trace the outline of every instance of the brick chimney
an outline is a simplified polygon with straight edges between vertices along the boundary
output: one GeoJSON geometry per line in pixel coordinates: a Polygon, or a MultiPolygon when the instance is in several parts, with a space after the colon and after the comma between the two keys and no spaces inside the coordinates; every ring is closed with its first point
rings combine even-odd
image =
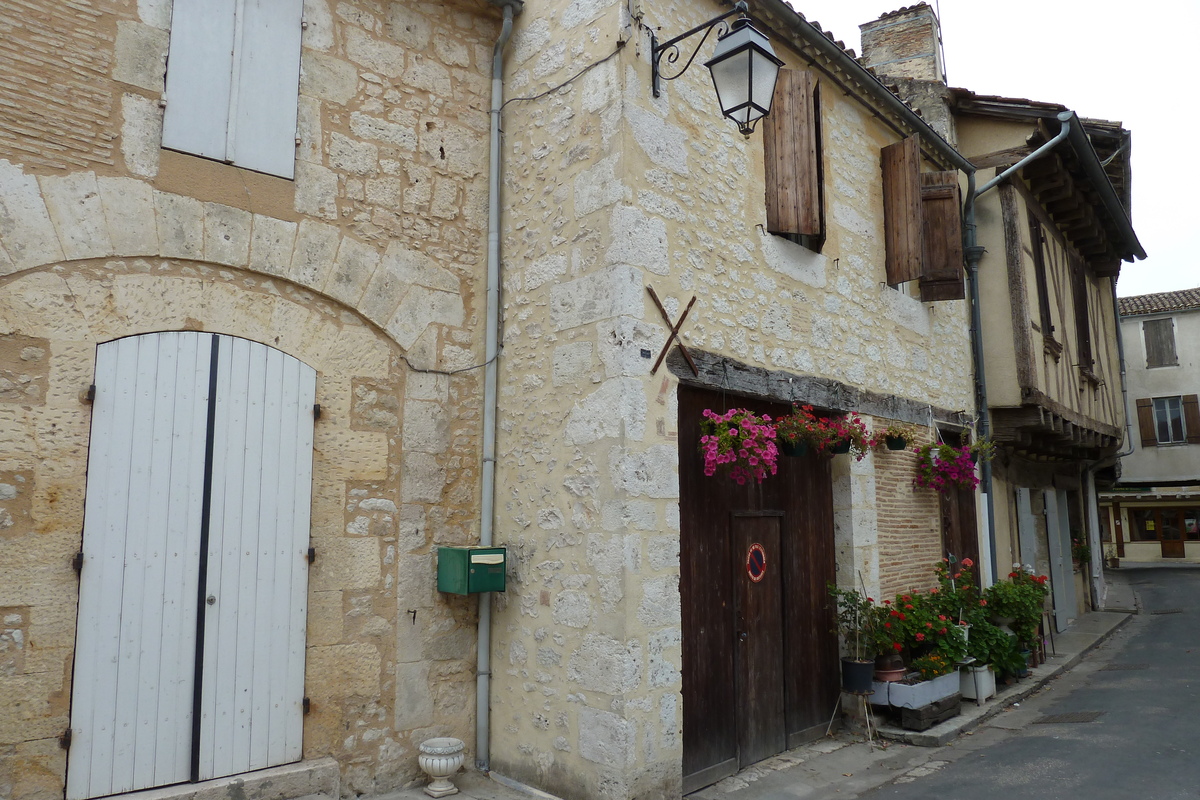
{"type": "Polygon", "coordinates": [[[945,83],[945,71],[941,56],[940,25],[934,10],[925,1],[915,5],[885,14],[878,19],[860,26],[861,36],[862,61],[866,66],[874,68],[879,75],[945,83]]]}

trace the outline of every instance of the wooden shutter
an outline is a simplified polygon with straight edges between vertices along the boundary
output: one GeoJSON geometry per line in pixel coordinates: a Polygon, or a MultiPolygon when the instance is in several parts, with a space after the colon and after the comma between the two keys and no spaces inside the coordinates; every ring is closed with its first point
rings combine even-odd
{"type": "Polygon", "coordinates": [[[820,174],[817,109],[815,100],[816,80],[809,71],[781,69],[772,102],[772,111],[764,120],[764,145],[767,230],[774,234],[821,235],[820,174]]]}
{"type": "Polygon", "coordinates": [[[165,91],[166,105],[163,122],[163,147],[219,160],[226,160],[226,140],[229,117],[234,36],[235,0],[174,0],[165,91]]]}
{"type": "Polygon", "coordinates": [[[1146,367],[1170,366],[1177,365],[1178,361],[1175,346],[1173,317],[1143,321],[1143,332],[1146,355],[1146,367]]]}
{"type": "Polygon", "coordinates": [[[958,176],[956,171],[921,173],[922,238],[923,258],[921,281],[921,299],[926,302],[965,299],[962,238],[958,176]]]}
{"type": "Polygon", "coordinates": [[[294,171],[303,0],[239,0],[239,9],[235,28],[232,91],[230,105],[227,159],[242,167],[291,179],[294,171]]]}
{"type": "Polygon", "coordinates": [[[1144,448],[1157,446],[1158,442],[1154,420],[1153,401],[1149,398],[1141,398],[1136,400],[1136,404],[1141,446],[1144,448]]]}
{"type": "Polygon", "coordinates": [[[921,277],[922,239],[922,213],[919,142],[914,136],[883,148],[881,154],[882,183],[883,187],[887,283],[893,286],[921,277]]]}
{"type": "Polygon", "coordinates": [[[1186,436],[1186,441],[1190,444],[1200,444],[1200,403],[1196,394],[1182,396],[1182,405],[1186,436]]]}

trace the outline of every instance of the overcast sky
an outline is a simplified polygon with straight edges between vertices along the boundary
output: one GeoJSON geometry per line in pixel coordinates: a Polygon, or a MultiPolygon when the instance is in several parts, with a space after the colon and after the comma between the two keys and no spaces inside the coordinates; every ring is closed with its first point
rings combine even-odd
{"type": "MultiPolygon", "coordinates": [[[[1193,172],[1191,134],[1200,129],[1200,100],[1193,88],[1200,59],[1200,48],[1193,39],[1200,28],[1200,0],[1145,0],[1137,4],[1097,0],[1088,3],[1059,0],[929,0],[941,18],[948,84],[981,93],[1064,104],[1082,116],[1119,121],[1132,132],[1132,220],[1148,259],[1123,265],[1117,291],[1122,296],[1200,287],[1200,258],[1195,240],[1200,230],[1200,187],[1193,172]]],[[[858,25],[915,2],[888,0],[790,0],[797,10],[861,54],[858,25]]]]}

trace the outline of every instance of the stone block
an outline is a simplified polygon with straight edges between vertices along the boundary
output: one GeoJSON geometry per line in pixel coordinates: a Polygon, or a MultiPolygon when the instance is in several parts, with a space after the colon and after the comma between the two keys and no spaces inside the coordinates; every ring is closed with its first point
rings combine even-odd
{"type": "Polygon", "coordinates": [[[159,253],[164,257],[197,260],[203,260],[204,228],[204,204],[194,198],[163,192],[155,191],[154,196],[159,248],[159,253]]]}
{"type": "Polygon", "coordinates": [[[32,175],[25,175],[21,168],[6,161],[0,160],[0,244],[8,256],[12,270],[40,266],[63,258],[63,252],[48,211],[41,195],[37,180],[32,175]]]}
{"type": "Polygon", "coordinates": [[[625,193],[625,186],[616,176],[615,171],[620,155],[615,154],[600,161],[594,166],[580,173],[576,178],[574,184],[574,207],[576,219],[581,219],[590,214],[621,200],[625,193]]]}
{"type": "Polygon", "coordinates": [[[301,63],[300,94],[343,106],[357,96],[359,83],[359,69],[352,63],[320,53],[305,51],[302,55],[301,63]]]}
{"type": "Polygon", "coordinates": [[[628,206],[618,206],[613,210],[610,223],[612,243],[605,254],[609,264],[628,264],[644,267],[655,274],[666,275],[669,267],[667,241],[666,222],[662,219],[643,214],[640,209],[628,206]]]}
{"type": "Polygon", "coordinates": [[[306,668],[305,689],[314,702],[330,702],[353,696],[368,698],[378,697],[381,680],[381,657],[375,645],[361,643],[326,646],[309,646],[306,650],[306,668]]]}
{"type": "Polygon", "coordinates": [[[329,220],[337,220],[337,196],[338,186],[337,175],[332,171],[322,166],[298,159],[295,165],[295,190],[294,207],[297,212],[329,220]]]}
{"type": "Polygon", "coordinates": [[[121,256],[140,255],[153,255],[158,253],[158,241],[154,195],[152,186],[144,181],[127,178],[99,177],[97,183],[107,229],[107,239],[111,241],[113,254],[121,256]]]}
{"type": "Polygon", "coordinates": [[[123,122],[121,133],[121,150],[127,169],[135,175],[146,178],[153,178],[158,174],[159,157],[162,129],[162,110],[155,101],[137,94],[124,94],[121,103],[123,122]]]}
{"type": "Polygon", "coordinates": [[[316,289],[323,285],[328,270],[335,258],[340,241],[340,234],[337,228],[310,220],[302,220],[297,228],[295,245],[291,254],[291,262],[286,276],[296,283],[316,289]]]}
{"type": "Polygon", "coordinates": [[[635,497],[644,495],[652,498],[673,499],[679,497],[678,462],[676,448],[672,445],[655,445],[640,452],[630,452],[620,448],[610,449],[609,464],[615,485],[635,497]]]}
{"type": "Polygon", "coordinates": [[[89,171],[72,173],[63,177],[45,176],[39,179],[46,205],[57,232],[66,259],[79,259],[112,255],[113,249],[108,233],[95,174],[89,171]]]}
{"type": "Polygon", "coordinates": [[[343,615],[343,592],[339,590],[311,591],[309,600],[307,626],[307,642],[309,646],[333,645],[342,643],[344,622],[343,615]]]}
{"type": "Polygon", "coordinates": [[[433,697],[429,680],[429,662],[425,661],[400,662],[396,666],[396,689],[394,726],[397,732],[402,732],[433,725],[433,697]]]}
{"type": "Polygon", "coordinates": [[[296,154],[298,160],[319,164],[322,159],[323,146],[322,104],[320,100],[302,94],[298,99],[297,116],[297,136],[299,143],[296,154]]]}
{"type": "Polygon", "coordinates": [[[590,341],[579,341],[560,345],[554,348],[552,363],[552,378],[554,386],[574,386],[589,380],[592,367],[594,344],[590,341]]]}
{"type": "Polygon", "coordinates": [[[681,617],[681,606],[677,574],[665,577],[645,579],[642,584],[642,599],[639,605],[637,615],[640,622],[650,628],[656,628],[679,625],[681,617]]]}
{"type": "Polygon", "coordinates": [[[586,760],[609,767],[624,769],[631,767],[635,760],[636,726],[632,721],[613,713],[584,706],[579,713],[579,732],[578,747],[580,755],[586,760]]]}
{"type": "Polygon", "coordinates": [[[350,114],[350,128],[352,133],[359,138],[373,140],[396,146],[405,151],[414,151],[417,145],[417,134],[415,122],[402,124],[371,116],[360,111],[355,111],[350,114]]]}
{"type": "Polygon", "coordinates": [[[619,265],[567,282],[558,284],[551,289],[550,317],[554,329],[559,331],[623,315],[640,318],[644,316],[645,292],[642,271],[629,266],[619,265]]]}
{"type": "Polygon", "coordinates": [[[348,237],[342,238],[333,266],[325,285],[323,293],[353,308],[357,307],[369,280],[375,272],[380,262],[380,252],[373,246],[348,237]]]}
{"type": "Polygon", "coordinates": [[[637,640],[622,642],[602,634],[590,633],[585,637],[581,646],[571,655],[567,673],[568,679],[587,690],[613,695],[617,695],[634,690],[642,683],[642,647],[637,640]]]}
{"type": "MultiPolygon", "coordinates": [[[[50,340],[12,334],[0,336],[0,403],[14,403],[26,406],[41,405],[45,403],[48,390],[51,359],[50,340]]],[[[14,493],[12,498],[6,498],[7,490],[0,489],[0,501],[17,498],[15,493],[22,484],[14,484],[11,488],[14,493]]],[[[0,535],[4,534],[4,520],[0,515],[0,535]]]]}
{"type": "MultiPolygon", "coordinates": [[[[352,61],[378,74],[394,78],[399,77],[405,68],[405,51],[401,48],[371,36],[366,32],[354,27],[345,27],[345,44],[347,55],[352,61]]],[[[448,86],[445,94],[449,94],[448,86]]]]}
{"type": "Polygon", "coordinates": [[[302,39],[303,48],[314,50],[327,51],[334,45],[334,25],[328,2],[324,0],[304,0],[303,14],[306,25],[302,39]]]}
{"type": "Polygon", "coordinates": [[[252,216],[250,212],[214,203],[205,203],[204,257],[206,261],[231,266],[245,266],[247,262],[251,237],[251,224],[252,216]]]}
{"type": "Polygon", "coordinates": [[[565,439],[567,443],[577,445],[590,444],[604,438],[622,438],[634,441],[641,441],[645,434],[647,404],[642,381],[636,378],[623,378],[608,381],[575,405],[568,417],[565,428],[565,439]]]}
{"type": "Polygon", "coordinates": [[[113,79],[157,94],[163,92],[165,84],[166,57],[169,44],[169,34],[167,30],[131,20],[118,20],[114,52],[113,79]]]}
{"type": "Polygon", "coordinates": [[[435,503],[441,500],[445,488],[447,472],[439,463],[434,455],[418,452],[405,454],[404,462],[401,469],[402,486],[401,491],[402,500],[407,503],[421,502],[435,503]]]}
{"type": "Polygon", "coordinates": [[[270,216],[255,214],[252,220],[252,228],[248,267],[253,271],[281,277],[287,276],[291,267],[294,243],[297,235],[297,223],[278,219],[270,216]]]}
{"type": "Polygon", "coordinates": [[[331,132],[327,149],[328,164],[337,170],[358,175],[373,175],[377,173],[379,153],[376,145],[356,140],[337,132],[331,132]]]}
{"type": "MultiPolygon", "coordinates": [[[[607,377],[630,376],[642,376],[648,368],[647,361],[642,355],[642,350],[649,350],[656,359],[668,332],[665,326],[646,322],[625,316],[596,323],[597,350],[607,377]]],[[[670,309],[671,298],[661,298],[670,309]]],[[[685,331],[691,318],[684,325],[685,331]]],[[[678,312],[673,318],[678,319],[678,312]]]]}
{"type": "Polygon", "coordinates": [[[405,406],[402,433],[402,444],[406,452],[444,453],[450,445],[449,422],[445,406],[440,403],[409,400],[405,406]]]}
{"type": "Polygon", "coordinates": [[[414,286],[406,293],[392,317],[386,325],[386,330],[401,347],[409,350],[429,325],[440,324],[459,328],[464,324],[465,312],[462,297],[455,293],[431,290],[420,286],[414,286]]]}
{"type": "Polygon", "coordinates": [[[594,615],[591,596],[585,591],[570,589],[561,591],[554,596],[552,608],[552,615],[555,622],[568,627],[581,629],[589,626],[592,622],[594,615]]]}

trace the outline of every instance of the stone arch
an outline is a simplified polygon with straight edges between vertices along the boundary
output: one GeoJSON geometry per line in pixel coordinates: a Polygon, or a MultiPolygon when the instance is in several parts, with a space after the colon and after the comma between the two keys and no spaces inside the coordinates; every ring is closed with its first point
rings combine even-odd
{"type": "MultiPolygon", "coordinates": [[[[436,725],[461,738],[470,738],[470,717],[450,701],[470,692],[473,678],[456,657],[459,646],[424,651],[439,653],[396,668],[398,609],[418,609],[423,629],[467,647],[474,639],[472,607],[439,599],[433,587],[432,541],[467,543],[477,513],[476,482],[478,372],[453,377],[417,374],[405,367],[405,350],[372,320],[323,295],[278,277],[219,264],[171,258],[106,258],[44,264],[0,278],[0,465],[0,483],[17,486],[21,516],[12,530],[1,530],[7,558],[0,566],[0,606],[18,609],[38,647],[36,673],[0,677],[0,694],[24,696],[32,731],[67,728],[78,585],[70,561],[80,545],[90,419],[85,393],[93,378],[96,343],[152,331],[190,329],[224,333],[271,345],[318,370],[317,395],[322,411],[315,438],[311,529],[318,556],[311,570],[306,689],[314,710],[305,720],[305,759],[331,756],[344,764],[355,763],[366,788],[398,785],[416,775],[396,775],[395,752],[414,749],[413,732],[436,725]],[[397,682],[403,682],[405,703],[400,705],[397,682]]],[[[65,776],[61,752],[47,747],[46,774],[65,776]]]]}
{"type": "Polygon", "coordinates": [[[33,176],[19,166],[0,159],[0,187],[5,195],[0,215],[0,277],[38,269],[48,264],[95,259],[176,259],[239,269],[292,283],[345,305],[381,328],[395,342],[431,367],[438,353],[438,329],[469,327],[479,315],[472,307],[475,297],[472,278],[438,264],[433,258],[392,241],[383,249],[348,234],[337,226],[306,218],[296,222],[157,190],[144,181],[78,172],[63,176],[33,176]]]}

